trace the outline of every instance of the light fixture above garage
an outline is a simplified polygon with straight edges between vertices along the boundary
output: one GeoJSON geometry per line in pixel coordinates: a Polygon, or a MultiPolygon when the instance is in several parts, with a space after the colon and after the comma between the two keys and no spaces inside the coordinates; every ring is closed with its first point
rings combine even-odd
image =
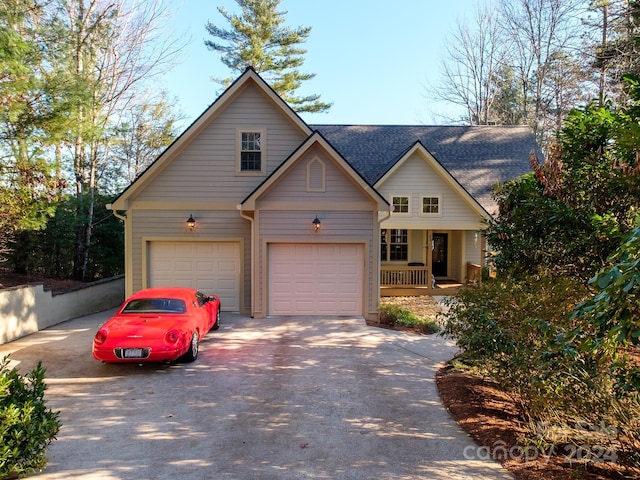
{"type": "Polygon", "coordinates": [[[313,219],[312,226],[314,230],[316,233],[320,230],[321,226],[321,221],[319,220],[317,216],[313,219]]]}
{"type": "Polygon", "coordinates": [[[186,222],[187,226],[189,230],[194,230],[196,225],[196,222],[191,213],[190,215],[186,222]]]}

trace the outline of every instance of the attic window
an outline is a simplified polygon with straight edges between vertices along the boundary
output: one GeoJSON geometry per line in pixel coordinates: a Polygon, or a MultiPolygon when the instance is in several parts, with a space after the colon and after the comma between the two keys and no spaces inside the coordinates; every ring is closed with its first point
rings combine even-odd
{"type": "Polygon", "coordinates": [[[422,204],[422,208],[421,213],[426,216],[441,216],[441,200],[440,196],[423,196],[421,204],[422,204]]]}
{"type": "Polygon", "coordinates": [[[307,192],[325,192],[325,163],[317,157],[313,157],[307,164],[307,192]]]}
{"type": "Polygon", "coordinates": [[[392,196],[392,204],[394,208],[393,213],[396,214],[402,214],[407,215],[410,213],[409,204],[410,204],[408,196],[392,196]]]}
{"type": "Polygon", "coordinates": [[[238,150],[238,172],[244,174],[265,174],[266,148],[266,132],[261,129],[241,129],[237,131],[238,150]]]}

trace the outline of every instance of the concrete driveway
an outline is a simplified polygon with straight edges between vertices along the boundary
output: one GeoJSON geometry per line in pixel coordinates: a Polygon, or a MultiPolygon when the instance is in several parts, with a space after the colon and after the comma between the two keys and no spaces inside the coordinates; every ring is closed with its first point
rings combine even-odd
{"type": "Polygon", "coordinates": [[[155,365],[106,365],[93,360],[89,349],[97,326],[108,318],[110,311],[73,320],[0,347],[0,357],[9,352],[14,365],[23,372],[41,359],[47,370],[48,406],[61,412],[62,429],[48,451],[49,465],[43,472],[29,478],[50,479],[255,479],[509,479],[513,478],[495,462],[466,459],[477,448],[442,407],[433,378],[439,366],[456,352],[453,343],[436,336],[421,337],[368,327],[362,318],[275,318],[256,320],[237,314],[222,314],[222,328],[204,338],[197,362],[189,364],[155,365]]]}

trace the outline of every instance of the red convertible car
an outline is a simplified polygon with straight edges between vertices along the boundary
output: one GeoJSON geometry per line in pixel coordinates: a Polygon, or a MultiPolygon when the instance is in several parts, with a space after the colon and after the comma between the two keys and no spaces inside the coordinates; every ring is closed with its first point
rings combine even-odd
{"type": "Polygon", "coordinates": [[[191,288],[171,287],[173,288],[152,288],[139,291],[127,299],[114,316],[102,325],[94,336],[92,352],[95,359],[108,363],[128,362],[168,362],[176,360],[194,361],[198,357],[199,343],[209,330],[217,330],[220,325],[220,299],[216,296],[209,296],[191,288]]]}

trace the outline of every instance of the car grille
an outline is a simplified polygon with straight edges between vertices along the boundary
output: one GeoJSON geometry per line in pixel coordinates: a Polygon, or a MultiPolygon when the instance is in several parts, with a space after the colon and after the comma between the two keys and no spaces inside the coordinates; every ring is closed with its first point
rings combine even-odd
{"type": "Polygon", "coordinates": [[[120,359],[145,359],[149,357],[152,348],[115,348],[114,351],[115,356],[120,359]]]}

